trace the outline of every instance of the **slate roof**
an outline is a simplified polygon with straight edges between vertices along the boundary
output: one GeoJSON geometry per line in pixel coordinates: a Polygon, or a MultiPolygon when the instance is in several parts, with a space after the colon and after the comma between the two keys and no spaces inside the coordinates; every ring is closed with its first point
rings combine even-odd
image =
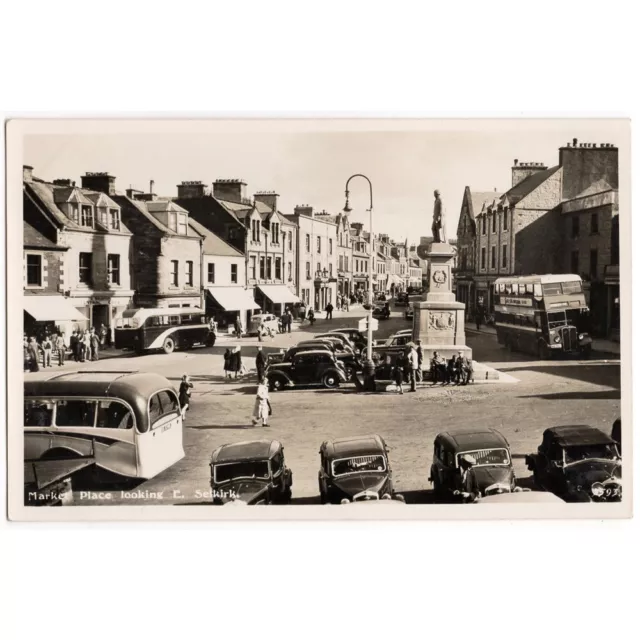
{"type": "Polygon", "coordinates": [[[40,248],[54,250],[65,250],[69,247],[63,247],[58,245],[47,237],[25,220],[23,220],[23,241],[24,247],[40,248]]]}
{"type": "Polygon", "coordinates": [[[484,205],[489,206],[496,200],[500,199],[501,195],[497,192],[493,191],[487,192],[482,192],[470,191],[471,203],[472,212],[470,212],[473,217],[477,216],[482,210],[484,205]]]}
{"type": "Polygon", "coordinates": [[[242,253],[230,245],[217,235],[192,218],[190,216],[189,223],[193,230],[204,238],[203,245],[204,254],[211,255],[237,257],[243,257],[242,253]]]}
{"type": "Polygon", "coordinates": [[[112,197],[123,209],[126,207],[134,207],[140,215],[166,235],[178,235],[178,234],[158,220],[148,211],[144,205],[145,203],[141,201],[135,200],[124,195],[117,195],[112,197]]]}
{"type": "Polygon", "coordinates": [[[515,204],[531,193],[556,172],[560,169],[560,165],[555,166],[542,171],[538,171],[525,179],[506,192],[503,196],[509,204],[515,204]]]}

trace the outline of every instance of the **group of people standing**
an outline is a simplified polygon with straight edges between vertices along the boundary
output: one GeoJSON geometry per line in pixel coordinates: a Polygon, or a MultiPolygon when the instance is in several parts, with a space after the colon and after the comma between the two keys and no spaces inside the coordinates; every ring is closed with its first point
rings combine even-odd
{"type": "Polygon", "coordinates": [[[403,383],[408,382],[410,385],[410,392],[416,392],[416,383],[422,381],[422,374],[423,352],[420,339],[416,343],[411,342],[407,345],[408,350],[399,354],[396,359],[393,374],[393,378],[396,384],[396,391],[401,394],[404,394],[403,383]]]}
{"type": "Polygon", "coordinates": [[[89,331],[74,330],[70,337],[70,348],[72,356],[76,362],[94,361],[98,361],[100,349],[104,343],[99,334],[93,327],[89,331]]]}
{"type": "Polygon", "coordinates": [[[238,344],[237,346],[227,348],[224,354],[224,369],[225,379],[234,377],[236,379],[246,371],[242,361],[241,348],[238,344]]]}

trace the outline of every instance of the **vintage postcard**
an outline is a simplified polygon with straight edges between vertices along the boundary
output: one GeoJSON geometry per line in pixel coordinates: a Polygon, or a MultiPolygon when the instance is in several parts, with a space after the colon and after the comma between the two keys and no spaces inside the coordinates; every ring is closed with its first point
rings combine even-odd
{"type": "Polygon", "coordinates": [[[90,520],[620,518],[631,517],[631,341],[630,122],[623,119],[273,119],[221,120],[14,119],[7,126],[8,518],[19,521],[90,520]]]}

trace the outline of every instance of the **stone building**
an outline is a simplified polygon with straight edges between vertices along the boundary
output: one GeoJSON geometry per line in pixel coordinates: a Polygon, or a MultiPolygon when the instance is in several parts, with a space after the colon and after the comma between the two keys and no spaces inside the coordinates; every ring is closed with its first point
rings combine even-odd
{"type": "Polygon", "coordinates": [[[307,305],[311,305],[317,311],[323,311],[329,302],[336,307],[338,281],[337,256],[338,227],[334,217],[324,212],[316,214],[310,205],[299,205],[294,208],[294,213],[285,217],[297,227],[297,245],[296,280],[298,284],[298,295],[307,305]]]}
{"type": "Polygon", "coordinates": [[[596,335],[619,339],[620,314],[619,305],[619,249],[618,148],[611,144],[580,143],[576,139],[558,151],[563,172],[562,193],[562,202],[559,208],[561,244],[558,271],[580,274],[583,279],[587,301],[591,314],[591,331],[596,335]]]}
{"type": "Polygon", "coordinates": [[[81,188],[69,179],[57,179],[50,183],[34,177],[32,167],[25,166],[23,172],[23,213],[25,228],[25,326],[32,330],[47,324],[52,328],[55,324],[68,335],[73,328],[105,327],[112,328],[115,321],[131,303],[134,292],[130,276],[130,259],[132,247],[132,234],[123,219],[120,205],[110,196],[86,185],[81,188]]]}
{"type": "Polygon", "coordinates": [[[370,276],[371,245],[369,232],[365,231],[362,223],[351,223],[350,230],[353,258],[352,262],[353,274],[353,291],[356,296],[365,295],[368,290],[368,284],[370,276]]]}
{"type": "Polygon", "coordinates": [[[243,253],[245,258],[246,284],[260,308],[266,312],[282,313],[286,307],[297,303],[295,266],[296,260],[297,227],[277,209],[278,194],[274,192],[257,192],[251,200],[246,193],[246,183],[240,179],[220,179],[213,183],[211,191],[201,182],[184,182],[178,186],[178,197],[174,200],[188,211],[192,217],[223,240],[243,253]]]}
{"type": "Polygon", "coordinates": [[[353,292],[353,273],[352,269],[353,261],[353,253],[349,219],[347,215],[340,213],[335,218],[337,234],[337,290],[340,295],[350,296],[353,292]]]}
{"type": "Polygon", "coordinates": [[[115,186],[115,178],[105,173],[87,173],[82,178],[83,187],[88,187],[108,195],[121,209],[123,221],[133,233],[131,260],[131,276],[132,286],[135,291],[134,303],[136,308],[153,307],[195,307],[202,307],[201,284],[201,253],[203,238],[190,227],[188,212],[167,199],[158,199],[151,187],[149,195],[127,189],[127,195],[117,194],[115,186]]]}

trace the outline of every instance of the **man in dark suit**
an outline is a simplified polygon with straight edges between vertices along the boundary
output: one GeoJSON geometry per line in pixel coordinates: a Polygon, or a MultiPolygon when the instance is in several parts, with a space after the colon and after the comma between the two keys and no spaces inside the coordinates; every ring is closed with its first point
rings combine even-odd
{"type": "Polygon", "coordinates": [[[256,365],[258,383],[262,381],[265,375],[267,361],[261,346],[258,346],[258,350],[256,358],[256,365]]]}

